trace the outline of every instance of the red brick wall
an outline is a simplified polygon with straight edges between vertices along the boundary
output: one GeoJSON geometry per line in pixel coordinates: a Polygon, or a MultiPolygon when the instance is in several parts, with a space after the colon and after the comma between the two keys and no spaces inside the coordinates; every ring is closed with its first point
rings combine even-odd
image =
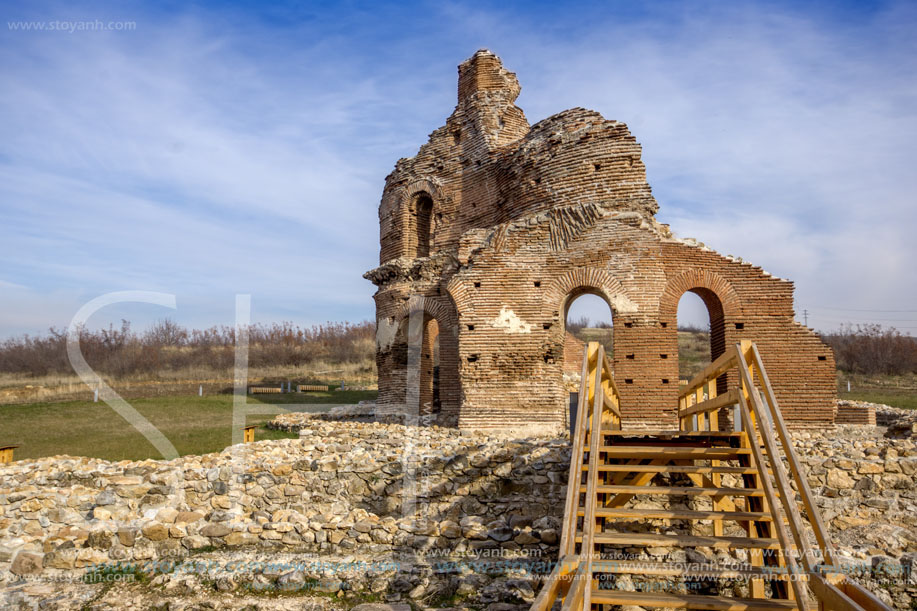
{"type": "Polygon", "coordinates": [[[564,337],[563,354],[563,372],[567,374],[574,374],[581,375],[584,354],[585,344],[569,332],[566,332],[564,337]]]}
{"type": "MultiPolygon", "coordinates": [[[[713,356],[744,338],[757,342],[779,401],[791,426],[822,427],[834,422],[834,356],[815,334],[794,321],[792,283],[772,277],[757,267],[718,254],[694,243],[676,240],[653,216],[657,210],[640,157],[640,148],[623,123],[605,120],[596,112],[579,109],[565,111],[529,128],[521,111],[514,104],[519,84],[494,55],[480,52],[460,67],[460,97],[455,112],[413,159],[401,159],[387,181],[380,206],[381,266],[365,275],[377,284],[379,412],[392,414],[403,408],[406,382],[404,334],[395,330],[408,313],[411,295],[424,295],[423,310],[439,324],[441,351],[442,422],[468,427],[510,427],[525,423],[561,424],[566,395],[561,381],[568,353],[563,318],[567,299],[585,290],[604,296],[614,311],[614,367],[627,424],[674,426],[678,392],[677,305],[685,291],[695,291],[706,303],[711,315],[713,356]],[[417,258],[417,198],[424,193],[433,199],[431,256],[417,258]]],[[[422,368],[420,384],[422,396],[429,385],[422,368]]]]}

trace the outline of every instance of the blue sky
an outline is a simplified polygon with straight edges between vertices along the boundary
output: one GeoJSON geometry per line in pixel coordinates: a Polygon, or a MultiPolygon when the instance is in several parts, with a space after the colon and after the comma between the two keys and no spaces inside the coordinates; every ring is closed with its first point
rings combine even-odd
{"type": "Polygon", "coordinates": [[[911,3],[630,3],[277,3],[35,3],[1,7],[0,38],[0,337],[66,325],[82,304],[109,291],[142,290],[175,293],[178,307],[173,313],[153,306],[112,306],[93,317],[94,326],[128,317],[139,326],[167,315],[186,325],[233,324],[235,294],[251,293],[255,321],[291,320],[300,324],[373,318],[372,285],[360,276],[378,262],[377,208],[385,178],[399,157],[411,156],[455,106],[456,65],[482,47],[492,48],[518,76],[523,88],[518,102],[532,124],[568,107],[583,106],[627,123],[641,145],[662,220],[677,232],[796,281],[799,319],[807,308],[811,326],[831,330],[842,322],[878,321],[917,334],[917,204],[917,37],[917,8],[911,3]],[[128,31],[22,31],[11,22],[135,22],[128,31]]]}

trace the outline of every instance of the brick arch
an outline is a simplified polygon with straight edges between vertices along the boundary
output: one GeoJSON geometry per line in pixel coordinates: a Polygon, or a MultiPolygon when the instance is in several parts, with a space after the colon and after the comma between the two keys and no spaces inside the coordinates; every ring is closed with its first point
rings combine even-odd
{"type": "Polygon", "coordinates": [[[443,193],[438,182],[431,178],[421,178],[407,184],[400,190],[398,208],[402,226],[402,255],[413,258],[430,256],[432,250],[434,237],[438,232],[436,225],[435,214],[443,209],[443,193]],[[427,205],[419,205],[422,200],[427,205]]]}
{"type": "Polygon", "coordinates": [[[741,314],[742,308],[741,300],[730,282],[720,275],[712,271],[693,268],[680,273],[669,279],[659,302],[659,312],[660,320],[674,325],[676,321],[678,304],[684,293],[694,290],[704,300],[709,310],[711,305],[708,301],[712,295],[716,297],[723,311],[724,316],[731,317],[741,314]]]}
{"type": "Polygon", "coordinates": [[[443,192],[438,180],[433,177],[416,179],[401,188],[399,196],[399,204],[404,207],[410,208],[419,194],[425,193],[433,199],[434,206],[438,206],[442,204],[444,197],[443,192]]]}
{"type": "Polygon", "coordinates": [[[395,323],[400,325],[411,313],[421,311],[438,321],[441,333],[448,329],[454,335],[458,335],[458,316],[455,304],[449,295],[439,297],[415,296],[400,304],[392,315],[395,323]]]}
{"type": "Polygon", "coordinates": [[[470,289],[468,281],[460,280],[457,276],[453,276],[445,285],[446,292],[450,297],[456,308],[457,314],[460,316],[473,308],[474,304],[474,297],[470,289]]]}
{"type": "MultiPolygon", "coordinates": [[[[418,400],[421,416],[433,418],[434,422],[454,425],[457,421],[462,398],[462,388],[459,369],[459,356],[457,315],[454,304],[449,296],[426,297],[417,295],[399,305],[392,316],[396,325],[395,337],[400,339],[393,343],[393,352],[397,343],[401,350],[406,350],[407,336],[406,324],[411,314],[423,313],[423,327],[417,393],[413,400],[418,400]],[[437,334],[439,338],[439,361],[437,379],[433,362],[426,360],[435,354],[434,343],[437,334]],[[437,395],[440,402],[437,409],[434,399],[437,395]]],[[[409,380],[406,368],[400,386],[406,388],[409,380]]],[[[407,367],[407,353],[403,353],[398,366],[407,367]]]]}
{"type": "MultiPolygon", "coordinates": [[[[698,295],[706,305],[710,321],[710,357],[713,361],[725,352],[728,340],[727,320],[734,319],[741,314],[742,304],[731,283],[720,275],[712,271],[693,268],[685,271],[673,277],[669,280],[661,298],[659,310],[660,321],[668,323],[669,352],[678,356],[677,323],[677,312],[679,301],[686,292],[691,291],[698,295]]],[[[734,380],[729,380],[734,374],[720,376],[717,382],[717,393],[723,393],[734,380]]]]}
{"type": "Polygon", "coordinates": [[[633,303],[623,286],[616,278],[606,271],[594,268],[580,267],[569,271],[551,281],[545,289],[544,296],[545,304],[558,306],[558,313],[561,317],[565,316],[567,303],[570,296],[578,291],[583,293],[594,292],[604,298],[609,305],[614,316],[618,315],[621,303],[633,303]]]}

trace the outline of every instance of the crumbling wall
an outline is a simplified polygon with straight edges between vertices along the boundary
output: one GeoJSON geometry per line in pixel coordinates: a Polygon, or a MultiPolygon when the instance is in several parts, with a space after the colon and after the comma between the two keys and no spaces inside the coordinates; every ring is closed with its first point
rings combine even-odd
{"type": "MultiPolygon", "coordinates": [[[[422,299],[426,308],[439,307],[440,314],[427,313],[450,338],[450,364],[440,363],[439,377],[452,380],[451,392],[442,384],[442,404],[436,416],[440,422],[467,427],[512,427],[522,423],[561,426],[567,397],[564,381],[566,307],[575,297],[587,291],[604,297],[614,312],[615,371],[627,426],[674,426],[678,392],[677,303],[687,290],[699,294],[711,314],[711,350],[714,358],[743,338],[757,342],[780,403],[791,426],[818,427],[834,423],[834,356],[812,331],[794,322],[793,285],[743,261],[720,255],[692,241],[678,240],[653,217],[658,207],[647,182],[640,147],[626,125],[581,108],[564,111],[530,127],[514,101],[519,93],[518,81],[491,52],[481,50],[459,67],[459,99],[455,111],[413,158],[400,160],[387,179],[380,207],[381,266],[365,275],[380,287],[375,297],[380,336],[377,354],[381,414],[403,413],[409,388],[418,383],[423,405],[429,395],[429,368],[421,367],[418,381],[408,380],[398,328],[412,300],[422,299]],[[424,224],[431,199],[429,237],[424,224]]],[[[722,391],[737,380],[722,379],[722,391]]]]}

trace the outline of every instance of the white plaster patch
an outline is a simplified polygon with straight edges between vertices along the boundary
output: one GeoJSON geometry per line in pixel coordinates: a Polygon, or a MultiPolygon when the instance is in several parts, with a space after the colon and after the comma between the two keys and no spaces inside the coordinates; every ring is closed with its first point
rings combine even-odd
{"type": "Polygon", "coordinates": [[[500,311],[499,315],[491,321],[491,325],[495,328],[503,328],[506,333],[531,333],[531,325],[520,318],[511,310],[503,306],[500,311]]]}
{"type": "Polygon", "coordinates": [[[611,305],[615,313],[629,314],[638,313],[638,306],[634,303],[625,295],[617,294],[610,299],[611,305]]]}
{"type": "Polygon", "coordinates": [[[376,340],[377,348],[382,351],[388,350],[394,341],[397,334],[398,325],[387,318],[377,324],[376,340]]]}

